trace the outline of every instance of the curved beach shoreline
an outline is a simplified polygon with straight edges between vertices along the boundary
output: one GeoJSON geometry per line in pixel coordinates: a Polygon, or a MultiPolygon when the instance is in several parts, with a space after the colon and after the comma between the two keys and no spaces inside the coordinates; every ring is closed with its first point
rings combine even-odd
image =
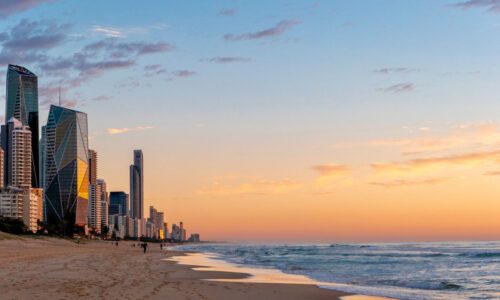
{"type": "Polygon", "coordinates": [[[292,284],[209,281],[204,279],[233,280],[247,278],[248,274],[242,273],[211,271],[195,271],[192,266],[179,264],[173,261],[163,260],[169,257],[183,255],[182,251],[161,251],[159,244],[150,244],[145,255],[141,248],[132,246],[133,242],[120,242],[118,246],[102,241],[85,241],[81,243],[55,238],[39,238],[12,236],[1,233],[0,238],[0,289],[2,293],[2,299],[75,299],[202,299],[278,299],[338,299],[349,294],[320,288],[312,284],[292,284]]]}

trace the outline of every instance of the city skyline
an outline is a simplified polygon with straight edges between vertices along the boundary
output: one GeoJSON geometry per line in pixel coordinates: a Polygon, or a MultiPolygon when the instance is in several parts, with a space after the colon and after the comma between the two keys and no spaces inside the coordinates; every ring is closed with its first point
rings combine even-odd
{"type": "Polygon", "coordinates": [[[36,5],[0,7],[3,32],[0,36],[0,84],[6,85],[8,63],[24,66],[38,76],[40,106],[39,125],[44,125],[50,104],[62,106],[89,114],[89,145],[99,153],[99,171],[110,191],[128,191],[131,179],[130,154],[136,149],[144,149],[146,177],[139,196],[142,208],[153,206],[164,212],[168,220],[182,221],[210,240],[287,241],[368,241],[487,240],[500,238],[498,175],[500,155],[500,90],[495,84],[500,75],[496,68],[499,8],[491,1],[382,1],[378,3],[349,1],[281,1],[248,3],[233,1],[178,3],[171,1],[151,1],[159,10],[143,9],[139,3],[112,1],[96,4],[99,9],[68,1],[41,1],[36,5]],[[117,5],[123,8],[123,14],[110,14],[117,5]]]}

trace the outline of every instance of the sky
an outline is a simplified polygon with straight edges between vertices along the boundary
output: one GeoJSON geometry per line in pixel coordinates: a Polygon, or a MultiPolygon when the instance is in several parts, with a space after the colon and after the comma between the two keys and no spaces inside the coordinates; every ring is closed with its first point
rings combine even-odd
{"type": "MultiPolygon", "coordinates": [[[[48,107],[58,103],[60,86],[63,106],[88,113],[90,147],[99,153],[98,176],[106,180],[109,191],[129,191],[129,171],[134,149],[143,149],[145,164],[145,212],[151,204],[165,213],[168,224],[183,221],[189,232],[199,232],[204,240],[264,242],[368,242],[470,240],[500,240],[500,59],[500,0],[468,0],[424,1],[417,0],[231,1],[181,1],[159,0],[140,1],[0,0],[0,85],[5,85],[5,71],[9,63],[23,65],[38,75],[42,126],[46,122],[48,107]]],[[[0,108],[5,106],[5,89],[0,90],[0,108]]]]}

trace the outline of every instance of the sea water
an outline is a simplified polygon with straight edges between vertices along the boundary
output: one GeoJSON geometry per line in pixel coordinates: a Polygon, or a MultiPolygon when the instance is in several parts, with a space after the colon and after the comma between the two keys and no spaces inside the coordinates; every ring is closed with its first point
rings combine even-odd
{"type": "Polygon", "coordinates": [[[320,245],[253,245],[209,244],[189,245],[181,246],[180,250],[192,250],[216,254],[216,258],[239,264],[253,267],[278,269],[286,273],[305,275],[317,281],[320,286],[348,292],[405,299],[500,299],[500,242],[465,242],[461,243],[415,243],[393,244],[342,244],[320,245]]]}

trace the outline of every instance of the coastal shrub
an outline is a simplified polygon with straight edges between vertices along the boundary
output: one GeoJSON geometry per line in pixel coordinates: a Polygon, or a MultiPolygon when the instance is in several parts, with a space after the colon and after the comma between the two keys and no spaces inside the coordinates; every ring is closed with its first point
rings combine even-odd
{"type": "Polygon", "coordinates": [[[22,221],[17,219],[4,218],[0,218],[0,231],[1,231],[13,234],[22,234],[27,232],[27,228],[26,227],[22,221]]]}

